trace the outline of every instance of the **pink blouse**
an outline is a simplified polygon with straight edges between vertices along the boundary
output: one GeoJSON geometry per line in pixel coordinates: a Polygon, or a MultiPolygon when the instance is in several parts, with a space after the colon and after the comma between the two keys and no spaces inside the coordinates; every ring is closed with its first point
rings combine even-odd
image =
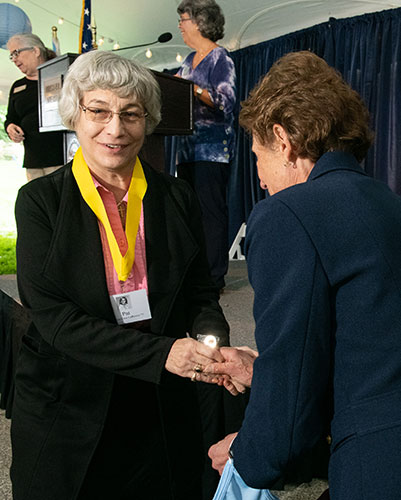
{"type": "MultiPolygon", "coordinates": [[[[135,244],[135,260],[132,269],[128,278],[125,282],[119,281],[113,263],[108,243],[105,229],[102,223],[98,220],[103,252],[105,269],[108,291],[110,295],[118,294],[143,289],[148,290],[146,267],[146,254],[143,205],[142,205],[138,231],[135,244]]],[[[103,186],[93,177],[95,187],[96,187],[102,199],[112,230],[123,256],[128,249],[128,245],[123,225],[125,226],[126,209],[128,198],[128,191],[120,204],[120,209],[123,214],[121,218],[113,193],[103,186]]]]}

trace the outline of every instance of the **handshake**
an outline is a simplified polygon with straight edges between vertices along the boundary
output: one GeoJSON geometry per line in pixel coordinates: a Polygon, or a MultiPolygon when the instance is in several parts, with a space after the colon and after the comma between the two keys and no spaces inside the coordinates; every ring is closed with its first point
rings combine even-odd
{"type": "Polygon", "coordinates": [[[244,392],[246,388],[251,386],[253,371],[253,364],[259,353],[246,346],[240,347],[211,347],[203,343],[190,338],[184,339],[177,339],[173,344],[168,355],[165,365],[166,370],[182,377],[190,378],[192,382],[200,381],[208,383],[214,383],[224,387],[233,395],[237,395],[244,392]]]}
{"type": "Polygon", "coordinates": [[[222,347],[218,350],[224,359],[221,361],[214,361],[206,365],[203,370],[203,374],[208,377],[207,382],[215,383],[226,388],[231,394],[236,395],[245,392],[246,388],[251,386],[253,371],[253,364],[258,354],[256,351],[246,346],[240,347],[222,347]]]}

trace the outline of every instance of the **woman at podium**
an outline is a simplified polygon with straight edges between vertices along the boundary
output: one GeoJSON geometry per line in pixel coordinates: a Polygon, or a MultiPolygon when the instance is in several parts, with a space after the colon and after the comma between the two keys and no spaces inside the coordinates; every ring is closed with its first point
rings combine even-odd
{"type": "Polygon", "coordinates": [[[215,42],[224,37],[224,15],[214,0],[183,0],[178,7],[179,26],[184,42],[194,50],[184,61],[177,75],[194,82],[195,103],[194,108],[194,131],[193,135],[179,137],[177,146],[177,175],[190,183],[199,198],[206,241],[208,259],[212,277],[221,291],[225,285],[224,277],[228,268],[228,212],[226,194],[231,162],[234,154],[235,138],[233,126],[236,97],[235,82],[236,78],[234,64],[227,51],[215,42]]]}

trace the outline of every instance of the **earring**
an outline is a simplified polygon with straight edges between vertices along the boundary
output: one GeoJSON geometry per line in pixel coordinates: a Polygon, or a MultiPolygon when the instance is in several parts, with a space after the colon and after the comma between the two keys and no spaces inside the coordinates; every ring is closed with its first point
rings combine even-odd
{"type": "Polygon", "coordinates": [[[294,169],[298,168],[297,167],[295,163],[290,161],[287,161],[287,159],[284,163],[284,167],[287,168],[292,167],[294,169]]]}

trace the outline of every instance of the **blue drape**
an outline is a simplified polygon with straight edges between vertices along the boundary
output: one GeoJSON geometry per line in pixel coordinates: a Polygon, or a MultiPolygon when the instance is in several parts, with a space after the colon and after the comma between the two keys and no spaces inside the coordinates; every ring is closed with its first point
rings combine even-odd
{"type": "MultiPolygon", "coordinates": [[[[248,95],[250,91],[278,58],[290,51],[310,50],[322,57],[331,65],[340,71],[345,79],[363,98],[371,114],[371,125],[376,134],[374,144],[369,151],[364,166],[368,174],[387,183],[393,191],[401,194],[401,171],[399,159],[401,154],[401,59],[400,55],[401,23],[401,8],[338,20],[332,18],[327,22],[265,42],[236,51],[231,53],[237,70],[238,112],[240,104],[248,95]]],[[[269,194],[260,188],[256,170],[256,166],[249,139],[242,129],[237,126],[237,153],[232,166],[228,192],[230,224],[230,242],[234,238],[242,222],[246,222],[255,203],[269,194]]],[[[174,145],[170,144],[169,151],[173,164],[174,152],[174,145]]]]}

